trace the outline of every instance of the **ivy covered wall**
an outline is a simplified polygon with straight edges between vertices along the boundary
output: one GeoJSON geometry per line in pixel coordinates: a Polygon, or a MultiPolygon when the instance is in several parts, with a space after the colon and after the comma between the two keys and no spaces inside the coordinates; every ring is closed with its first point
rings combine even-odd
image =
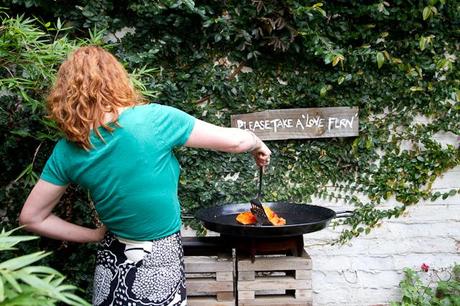
{"type": "MultiPolygon", "coordinates": [[[[385,222],[387,218],[400,216],[408,206],[423,200],[434,200],[455,195],[459,190],[453,189],[443,193],[431,190],[432,181],[460,162],[458,145],[441,145],[432,136],[441,133],[460,135],[459,33],[460,5],[454,1],[309,1],[192,1],[188,0],[132,1],[92,1],[2,0],[3,11],[0,32],[0,126],[2,143],[0,167],[4,170],[0,182],[2,226],[11,228],[17,226],[17,214],[36,177],[40,172],[58,136],[52,123],[44,119],[43,98],[63,55],[78,44],[102,43],[123,61],[138,85],[153,101],[178,107],[203,120],[229,127],[231,114],[297,107],[354,106],[360,107],[360,137],[307,140],[271,141],[269,145],[273,152],[272,164],[266,176],[264,199],[310,203],[314,197],[348,202],[356,214],[345,222],[349,225],[338,238],[342,243],[385,222]],[[393,197],[399,205],[392,207],[378,207],[380,202],[393,197]],[[39,18],[24,26],[24,18],[32,16],[39,18]],[[25,13],[22,22],[10,18],[25,13]],[[48,35],[37,34],[38,29],[48,35]]],[[[177,151],[182,167],[180,195],[184,214],[191,214],[199,207],[232,202],[245,202],[256,193],[256,170],[249,155],[232,155],[200,150],[182,149],[177,151]]],[[[58,267],[84,288],[89,284],[91,265],[81,262],[81,258],[90,258],[93,246],[68,246],[42,239],[42,247],[57,249],[56,256],[67,256],[72,264],[58,267]]],[[[80,223],[91,224],[94,220],[87,192],[72,187],[60,207],[61,214],[80,223]]]]}

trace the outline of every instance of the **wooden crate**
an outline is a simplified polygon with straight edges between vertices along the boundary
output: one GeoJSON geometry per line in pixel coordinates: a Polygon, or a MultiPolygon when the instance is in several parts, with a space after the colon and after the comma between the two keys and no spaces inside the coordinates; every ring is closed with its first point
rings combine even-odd
{"type": "Polygon", "coordinates": [[[257,255],[252,263],[250,258],[237,258],[237,273],[238,279],[237,283],[238,301],[238,306],[279,306],[283,305],[296,306],[312,306],[311,259],[305,251],[300,257],[293,256],[277,255],[273,256],[267,255],[257,255]]]}
{"type": "Polygon", "coordinates": [[[217,256],[185,256],[185,267],[186,275],[187,297],[189,306],[235,306],[234,281],[234,262],[231,255],[221,255],[217,256]]]}

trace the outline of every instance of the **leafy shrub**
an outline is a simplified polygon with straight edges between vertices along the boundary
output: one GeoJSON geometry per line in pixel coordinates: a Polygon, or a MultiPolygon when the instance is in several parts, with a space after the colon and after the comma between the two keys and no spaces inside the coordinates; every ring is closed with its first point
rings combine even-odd
{"type": "MultiPolygon", "coordinates": [[[[42,251],[41,251],[9,259],[0,263],[0,304],[4,306],[49,306],[58,305],[59,302],[69,305],[91,305],[73,293],[78,289],[75,286],[66,284],[64,282],[65,277],[56,270],[46,266],[38,266],[32,265],[50,254],[42,251]]],[[[0,233],[0,252],[12,250],[18,243],[39,238],[35,236],[13,236],[12,234],[15,230],[7,231],[2,230],[0,233]]]]}
{"type": "Polygon", "coordinates": [[[429,272],[429,268],[427,265],[423,264],[420,271],[415,271],[409,268],[404,269],[404,278],[399,285],[403,294],[400,302],[392,302],[390,306],[451,306],[460,305],[460,265],[456,264],[453,267],[451,271],[440,271],[432,270],[429,272]],[[420,275],[429,273],[427,281],[421,280],[427,278],[426,275],[420,275]],[[440,273],[444,274],[444,277],[439,276],[440,273]]]}

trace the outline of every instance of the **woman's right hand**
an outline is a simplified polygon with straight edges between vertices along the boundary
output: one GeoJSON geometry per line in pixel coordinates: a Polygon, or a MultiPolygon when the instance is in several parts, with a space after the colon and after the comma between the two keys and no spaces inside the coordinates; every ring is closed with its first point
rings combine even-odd
{"type": "Polygon", "coordinates": [[[260,167],[265,167],[269,165],[271,152],[269,148],[267,147],[263,141],[259,140],[259,146],[251,152],[255,160],[256,164],[260,167]]]}

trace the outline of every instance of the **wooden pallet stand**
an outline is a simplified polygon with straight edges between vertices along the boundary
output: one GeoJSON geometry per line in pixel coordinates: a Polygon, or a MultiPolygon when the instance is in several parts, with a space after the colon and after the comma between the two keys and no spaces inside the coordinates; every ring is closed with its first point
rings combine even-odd
{"type": "Polygon", "coordinates": [[[296,306],[312,306],[311,259],[304,250],[301,256],[294,256],[278,255],[274,256],[266,255],[257,255],[253,263],[250,258],[242,257],[237,258],[237,270],[238,280],[237,284],[238,302],[238,306],[279,306],[283,305],[296,306]]]}
{"type": "Polygon", "coordinates": [[[234,281],[234,263],[232,255],[227,255],[209,256],[185,256],[185,263],[186,279],[188,306],[235,306],[234,281]]]}

